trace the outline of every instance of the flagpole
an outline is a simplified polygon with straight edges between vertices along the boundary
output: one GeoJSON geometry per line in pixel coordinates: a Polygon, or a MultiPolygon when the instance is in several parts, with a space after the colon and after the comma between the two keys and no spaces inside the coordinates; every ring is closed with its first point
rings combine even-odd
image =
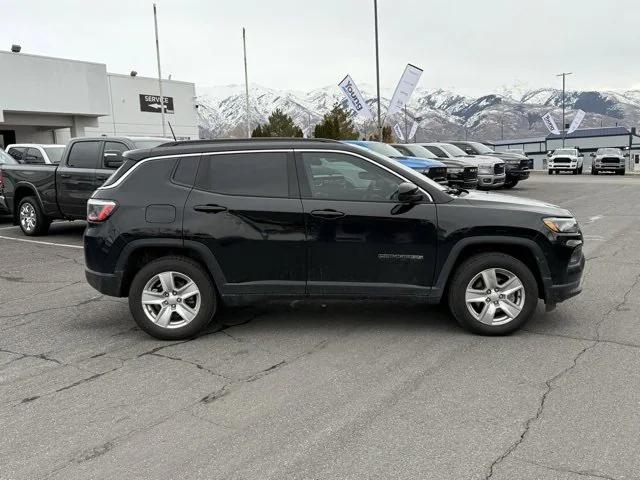
{"type": "Polygon", "coordinates": [[[571,75],[571,71],[555,75],[562,78],[562,146],[565,147],[566,130],[565,111],[565,96],[566,76],[571,75]]]}
{"type": "Polygon", "coordinates": [[[167,136],[166,135],[165,118],[165,103],[163,93],[163,88],[161,70],[160,52],[159,45],[159,40],[157,18],[157,14],[156,3],[153,4],[154,20],[155,34],[156,50],[157,58],[158,78],[161,110],[162,132],[163,137],[167,136]]]}
{"type": "Polygon", "coordinates": [[[250,108],[249,97],[248,74],[247,64],[246,43],[246,34],[244,26],[242,30],[243,40],[244,68],[245,82],[245,90],[246,112],[246,122],[247,138],[251,138],[250,121],[250,108]]]}
{"type": "Polygon", "coordinates": [[[374,0],[374,13],[375,35],[375,45],[376,67],[376,75],[377,97],[377,124],[379,140],[381,143],[383,140],[383,131],[381,119],[381,111],[380,88],[379,59],[379,53],[378,30],[378,17],[377,0],[374,0]]]}

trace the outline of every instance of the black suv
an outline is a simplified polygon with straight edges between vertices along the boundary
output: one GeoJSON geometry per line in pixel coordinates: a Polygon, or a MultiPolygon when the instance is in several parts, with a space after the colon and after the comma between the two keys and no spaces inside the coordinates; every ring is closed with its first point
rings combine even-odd
{"type": "Polygon", "coordinates": [[[533,314],[540,297],[549,307],[580,292],[584,262],[581,231],[569,211],[540,202],[447,188],[406,167],[375,152],[329,140],[281,139],[172,142],[150,149],[125,152],[125,163],[88,201],[88,226],[85,236],[86,276],[90,284],[105,295],[128,296],[130,309],[139,327],[162,340],[191,337],[213,321],[221,304],[232,306],[276,298],[318,297],[415,300],[433,304],[446,300],[455,318],[465,327],[480,334],[507,334],[522,326],[533,314]]]}

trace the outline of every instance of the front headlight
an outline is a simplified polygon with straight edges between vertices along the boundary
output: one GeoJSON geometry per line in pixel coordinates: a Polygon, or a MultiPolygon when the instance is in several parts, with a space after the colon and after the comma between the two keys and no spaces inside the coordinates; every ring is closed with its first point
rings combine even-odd
{"type": "Polygon", "coordinates": [[[453,167],[448,167],[447,169],[447,173],[451,173],[456,174],[462,173],[464,170],[463,168],[453,167]]]}
{"type": "Polygon", "coordinates": [[[552,217],[548,218],[544,218],[543,221],[546,226],[554,233],[577,233],[579,229],[578,223],[576,219],[571,217],[552,217]]]}
{"type": "Polygon", "coordinates": [[[480,165],[478,171],[481,174],[489,174],[493,173],[493,166],[489,164],[490,165],[480,165]]]}

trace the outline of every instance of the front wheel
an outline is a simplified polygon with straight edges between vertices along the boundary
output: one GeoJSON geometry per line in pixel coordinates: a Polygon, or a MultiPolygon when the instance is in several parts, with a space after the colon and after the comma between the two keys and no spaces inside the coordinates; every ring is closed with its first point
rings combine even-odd
{"type": "MultiPolygon", "coordinates": [[[[174,340],[192,338],[206,327],[213,320],[218,305],[215,287],[207,272],[195,261],[184,257],[163,257],[148,264],[137,273],[131,285],[129,293],[129,306],[136,322],[141,329],[158,339],[167,340],[174,340]]],[[[216,325],[217,329],[222,325],[216,325]]]]}
{"type": "Polygon", "coordinates": [[[550,170],[548,170],[548,175],[553,175],[553,170],[548,169],[550,170]]]}
{"type": "Polygon", "coordinates": [[[51,221],[42,211],[38,202],[35,197],[30,196],[21,200],[18,206],[18,219],[21,229],[26,236],[34,236],[43,235],[47,233],[50,227],[51,221]]]}
{"type": "Polygon", "coordinates": [[[514,187],[518,184],[518,180],[516,179],[514,180],[510,180],[506,182],[505,183],[503,187],[503,188],[508,189],[510,189],[514,187]]]}
{"type": "Polygon", "coordinates": [[[448,302],[452,314],[461,325],[472,332],[485,335],[503,335],[511,333],[522,327],[533,316],[538,300],[538,289],[536,280],[532,272],[524,263],[509,255],[496,252],[474,256],[465,261],[456,271],[449,287],[448,302]]]}

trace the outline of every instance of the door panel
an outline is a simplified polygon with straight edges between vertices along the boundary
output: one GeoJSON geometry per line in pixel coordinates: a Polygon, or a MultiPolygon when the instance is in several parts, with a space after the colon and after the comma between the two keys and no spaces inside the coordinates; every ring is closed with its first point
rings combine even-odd
{"type": "Polygon", "coordinates": [[[202,156],[196,182],[185,206],[184,234],[185,240],[201,242],[212,252],[220,267],[225,280],[225,285],[218,285],[222,294],[304,294],[306,279],[305,227],[301,201],[291,189],[289,179],[294,170],[292,153],[284,152],[213,155],[202,156]],[[262,192],[268,192],[270,196],[257,196],[262,192]]]}
{"type": "Polygon", "coordinates": [[[102,141],[88,140],[73,143],[66,164],[58,166],[56,182],[58,194],[58,202],[63,215],[75,218],[86,218],[86,203],[96,188],[95,183],[95,177],[99,156],[102,150],[102,141]]]}
{"type": "Polygon", "coordinates": [[[426,294],[432,285],[436,254],[436,206],[430,203],[406,205],[393,200],[397,186],[405,180],[363,159],[342,153],[312,152],[296,153],[308,239],[308,293],[313,294],[344,294],[379,295],[426,294]]]}

